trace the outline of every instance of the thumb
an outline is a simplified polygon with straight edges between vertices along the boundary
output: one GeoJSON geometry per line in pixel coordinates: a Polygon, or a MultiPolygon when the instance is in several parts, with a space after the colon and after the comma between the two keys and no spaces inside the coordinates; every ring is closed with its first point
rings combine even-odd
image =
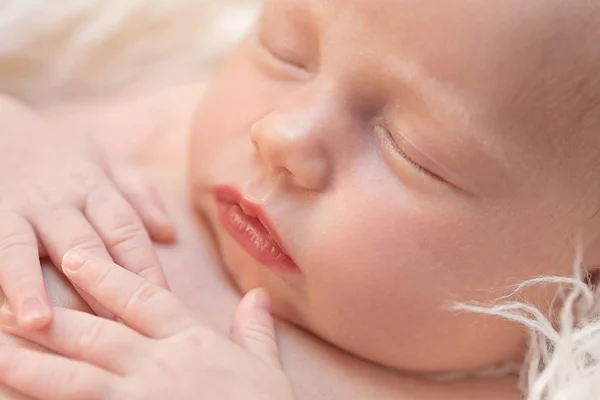
{"type": "Polygon", "coordinates": [[[238,306],[234,317],[234,321],[230,336],[234,342],[258,356],[266,362],[281,369],[273,319],[270,313],[270,298],[265,289],[255,289],[246,294],[238,306]]]}

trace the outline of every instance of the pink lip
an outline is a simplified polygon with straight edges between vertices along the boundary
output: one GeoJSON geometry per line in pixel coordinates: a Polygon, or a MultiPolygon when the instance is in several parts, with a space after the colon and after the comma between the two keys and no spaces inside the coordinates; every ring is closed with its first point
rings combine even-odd
{"type": "Polygon", "coordinates": [[[244,198],[240,192],[229,186],[221,186],[216,188],[214,193],[220,222],[227,231],[254,259],[271,269],[280,272],[290,273],[299,271],[297,266],[286,252],[276,231],[270,223],[265,213],[260,206],[244,198]]]}

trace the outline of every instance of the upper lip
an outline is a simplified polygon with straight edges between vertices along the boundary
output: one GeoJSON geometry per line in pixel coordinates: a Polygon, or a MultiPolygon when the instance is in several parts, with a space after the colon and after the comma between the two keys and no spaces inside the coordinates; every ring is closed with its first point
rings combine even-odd
{"type": "Polygon", "coordinates": [[[217,200],[222,202],[239,205],[240,208],[248,215],[258,219],[280,248],[284,252],[289,256],[291,256],[283,243],[277,231],[271,223],[264,209],[258,204],[250,200],[243,195],[236,189],[230,186],[221,186],[216,189],[215,193],[217,200]]]}

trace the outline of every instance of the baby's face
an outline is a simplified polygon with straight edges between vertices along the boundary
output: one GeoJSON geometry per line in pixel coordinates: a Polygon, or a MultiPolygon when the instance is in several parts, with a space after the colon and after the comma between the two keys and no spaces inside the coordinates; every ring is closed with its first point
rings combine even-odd
{"type": "MultiPolygon", "coordinates": [[[[591,104],[598,32],[590,23],[599,17],[591,2],[525,1],[438,0],[269,0],[255,29],[248,35],[207,94],[199,110],[191,148],[192,199],[213,228],[225,266],[242,292],[261,285],[271,292],[276,314],[363,358],[394,367],[423,371],[469,369],[513,359],[520,356],[524,345],[521,331],[497,319],[450,311],[453,302],[491,301],[505,294],[508,286],[542,274],[569,274],[573,255],[572,236],[579,231],[598,204],[591,170],[598,165],[596,136],[586,133],[595,123],[591,104]],[[239,195],[261,209],[245,204],[239,208],[239,195]]],[[[553,291],[533,290],[524,294],[534,304],[548,304],[553,291]]]]}

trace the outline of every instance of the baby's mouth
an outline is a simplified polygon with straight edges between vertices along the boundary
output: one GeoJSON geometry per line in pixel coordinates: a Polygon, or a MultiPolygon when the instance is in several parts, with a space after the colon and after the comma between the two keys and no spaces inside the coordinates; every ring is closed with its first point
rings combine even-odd
{"type": "Polygon", "coordinates": [[[259,205],[246,200],[234,187],[218,187],[215,191],[215,198],[217,205],[218,217],[220,222],[225,229],[246,251],[249,255],[262,264],[276,272],[288,274],[300,272],[298,267],[284,249],[275,230],[269,222],[266,215],[259,205]]]}

